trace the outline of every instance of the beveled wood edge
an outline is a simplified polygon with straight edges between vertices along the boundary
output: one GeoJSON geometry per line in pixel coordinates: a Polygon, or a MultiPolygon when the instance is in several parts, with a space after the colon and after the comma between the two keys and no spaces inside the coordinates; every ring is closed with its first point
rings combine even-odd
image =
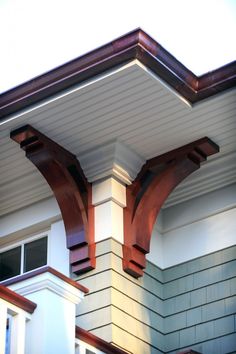
{"type": "Polygon", "coordinates": [[[76,338],[81,340],[90,345],[102,351],[107,354],[127,354],[127,352],[107,342],[91,333],[85,330],[78,326],[76,326],[75,329],[75,334],[76,338]]]}
{"type": "Polygon", "coordinates": [[[135,59],[139,60],[153,71],[190,102],[195,103],[232,87],[236,84],[236,61],[230,63],[217,69],[200,76],[196,76],[143,30],[139,28],[111,42],[37,77],[10,90],[3,93],[0,97],[0,120],[7,116],[27,107],[74,85],[82,82],[117,66],[128,62],[135,59]]]}
{"type": "Polygon", "coordinates": [[[31,314],[33,313],[37,306],[37,304],[20,295],[8,288],[2,284],[0,284],[0,298],[14,305],[31,314]]]}
{"type": "Polygon", "coordinates": [[[47,273],[47,272],[52,274],[69,284],[76,288],[84,293],[88,293],[89,289],[80,284],[61,273],[55,269],[49,266],[43,266],[43,267],[15,277],[1,282],[0,285],[7,286],[32,278],[41,274],[47,273]]]}

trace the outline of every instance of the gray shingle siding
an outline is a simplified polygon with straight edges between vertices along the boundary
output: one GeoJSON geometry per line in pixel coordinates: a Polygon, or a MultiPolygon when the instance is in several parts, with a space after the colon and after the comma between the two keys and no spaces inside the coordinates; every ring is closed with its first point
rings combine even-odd
{"type": "Polygon", "coordinates": [[[137,280],[125,273],[122,268],[122,246],[113,240],[107,240],[98,245],[97,269],[80,277],[80,282],[90,289],[89,293],[77,308],[77,324],[131,352],[135,348],[134,354],[159,354],[164,353],[173,354],[186,349],[191,348],[203,354],[223,354],[236,352],[236,246],[231,247],[185,263],[163,270],[148,261],[144,276],[137,280]]]}

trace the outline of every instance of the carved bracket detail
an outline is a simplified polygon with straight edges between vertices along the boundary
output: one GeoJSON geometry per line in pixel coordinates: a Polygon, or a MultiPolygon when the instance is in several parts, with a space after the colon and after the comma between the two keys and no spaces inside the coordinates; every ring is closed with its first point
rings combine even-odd
{"type": "Polygon", "coordinates": [[[92,205],[92,191],[91,186],[87,181],[82,169],[75,155],[71,153],[29,125],[27,125],[11,132],[11,139],[19,143],[21,148],[25,151],[27,157],[37,168],[46,180],[52,190],[60,208],[65,227],[67,240],[67,247],[70,251],[70,263],[72,267],[72,272],[78,274],[95,268],[94,220],[94,209],[92,205]]]}
{"type": "Polygon", "coordinates": [[[206,137],[151,159],[146,162],[135,180],[126,190],[127,206],[124,210],[124,234],[123,257],[123,267],[126,272],[137,278],[142,276],[146,263],[145,255],[149,252],[151,236],[154,225],[159,212],[165,201],[174,188],[185,178],[200,167],[200,163],[206,160],[207,157],[218,152],[220,148],[208,138],[206,137]]]}

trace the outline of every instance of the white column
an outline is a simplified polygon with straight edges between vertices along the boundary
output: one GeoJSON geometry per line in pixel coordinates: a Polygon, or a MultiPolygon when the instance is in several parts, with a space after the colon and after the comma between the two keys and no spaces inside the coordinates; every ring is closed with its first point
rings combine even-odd
{"type": "Polygon", "coordinates": [[[28,296],[29,299],[37,302],[38,307],[31,322],[27,326],[26,350],[26,354],[49,354],[56,353],[61,354],[65,353],[72,354],[74,353],[75,324],[75,305],[66,299],[51,291],[52,290],[43,289],[28,296]]]}
{"type": "Polygon", "coordinates": [[[78,339],[77,341],[76,339],[76,343],[75,354],[86,354],[86,347],[82,345],[81,344],[78,339]]]}
{"type": "Polygon", "coordinates": [[[25,354],[75,354],[75,325],[76,305],[80,302],[83,297],[83,293],[79,289],[58,277],[50,272],[46,272],[32,278],[23,281],[17,284],[12,285],[11,289],[26,297],[38,305],[34,312],[31,321],[27,322],[26,329],[26,341],[25,354]]]}
{"type": "Polygon", "coordinates": [[[93,184],[92,198],[92,202],[95,207],[95,243],[111,237],[115,239],[119,242],[123,244],[124,239],[123,230],[123,209],[126,205],[126,190],[124,184],[120,182],[113,178],[107,178],[107,179],[93,184]]]}
{"type": "Polygon", "coordinates": [[[11,317],[11,329],[10,348],[10,354],[25,354],[25,334],[26,322],[26,318],[24,314],[20,312],[20,313],[17,314],[11,317]]]}
{"type": "Polygon", "coordinates": [[[6,338],[6,332],[7,314],[7,307],[5,303],[5,302],[0,299],[0,354],[5,354],[6,338]]]}

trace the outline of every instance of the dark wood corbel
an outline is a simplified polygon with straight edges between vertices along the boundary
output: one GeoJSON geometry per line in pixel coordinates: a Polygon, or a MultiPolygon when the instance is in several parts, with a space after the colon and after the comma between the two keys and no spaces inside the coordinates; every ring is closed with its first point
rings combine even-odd
{"type": "Polygon", "coordinates": [[[92,205],[92,190],[91,186],[87,181],[82,169],[75,155],[71,153],[29,125],[27,125],[11,132],[11,139],[19,143],[21,148],[25,151],[27,157],[37,168],[46,180],[52,190],[60,208],[65,227],[67,240],[67,246],[70,251],[70,263],[72,267],[72,272],[78,274],[95,268],[94,220],[94,209],[92,205]]]}
{"type": "Polygon", "coordinates": [[[151,236],[156,219],[161,208],[169,195],[178,184],[189,175],[200,167],[200,163],[206,160],[207,157],[218,152],[220,148],[208,138],[206,137],[151,159],[146,162],[135,180],[126,190],[127,206],[124,210],[124,234],[123,257],[123,267],[126,272],[137,278],[143,275],[143,270],[146,264],[145,254],[149,253],[151,236]]]}

